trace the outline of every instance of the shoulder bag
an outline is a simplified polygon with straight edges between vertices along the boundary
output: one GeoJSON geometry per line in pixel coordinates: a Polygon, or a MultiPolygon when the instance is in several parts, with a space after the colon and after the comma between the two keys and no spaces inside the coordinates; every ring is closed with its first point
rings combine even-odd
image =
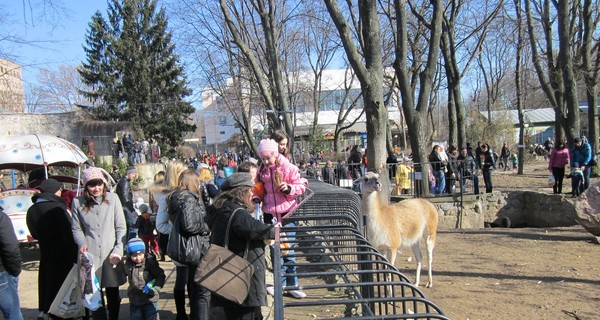
{"type": "Polygon", "coordinates": [[[195,273],[194,280],[197,284],[206,288],[213,293],[238,304],[242,304],[248,295],[251,283],[251,279],[254,273],[254,268],[251,263],[246,260],[249,247],[249,241],[247,241],[243,258],[228,250],[229,232],[233,217],[239,209],[234,210],[229,219],[226,229],[224,247],[219,246],[215,244],[211,244],[209,248],[200,261],[195,273]]]}
{"type": "Polygon", "coordinates": [[[205,241],[203,241],[203,236],[197,235],[186,236],[181,233],[181,215],[183,214],[178,212],[173,223],[173,227],[169,236],[167,247],[167,255],[173,260],[186,265],[197,265],[205,248],[205,241]]]}

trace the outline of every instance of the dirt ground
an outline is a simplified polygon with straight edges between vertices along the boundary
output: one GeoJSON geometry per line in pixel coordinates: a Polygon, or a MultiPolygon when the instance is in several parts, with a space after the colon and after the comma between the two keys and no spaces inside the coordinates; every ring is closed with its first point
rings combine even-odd
{"type": "MultiPolygon", "coordinates": [[[[449,318],[460,320],[478,319],[600,319],[597,311],[600,306],[600,245],[595,244],[593,236],[579,226],[564,228],[483,229],[473,230],[439,230],[434,254],[433,271],[434,288],[422,288],[425,296],[439,306],[449,318]]],[[[528,165],[524,176],[518,176],[513,172],[494,172],[493,178],[496,190],[525,189],[551,192],[546,183],[548,172],[542,159],[528,165]]],[[[20,281],[21,304],[25,319],[34,319],[37,315],[37,271],[36,250],[24,250],[26,262],[20,281]]],[[[174,307],[169,287],[161,295],[161,319],[174,319],[174,307]]],[[[410,250],[405,250],[404,255],[398,257],[397,267],[413,280],[416,263],[407,261],[410,250]]],[[[127,309],[121,309],[121,319],[127,319],[127,309]]],[[[566,180],[564,192],[570,192],[570,181],[566,180]]],[[[168,263],[162,266],[166,269],[172,264],[168,263]]],[[[426,269],[422,275],[425,283],[426,269]]],[[[122,289],[122,297],[126,295],[122,289]]]]}

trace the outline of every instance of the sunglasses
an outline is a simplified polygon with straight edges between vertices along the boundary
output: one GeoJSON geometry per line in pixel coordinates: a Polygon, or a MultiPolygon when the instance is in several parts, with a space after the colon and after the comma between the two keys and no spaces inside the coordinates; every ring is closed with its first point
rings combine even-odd
{"type": "Polygon", "coordinates": [[[91,187],[95,187],[100,186],[104,184],[103,180],[99,179],[93,179],[95,180],[90,180],[87,184],[87,186],[91,187]]]}

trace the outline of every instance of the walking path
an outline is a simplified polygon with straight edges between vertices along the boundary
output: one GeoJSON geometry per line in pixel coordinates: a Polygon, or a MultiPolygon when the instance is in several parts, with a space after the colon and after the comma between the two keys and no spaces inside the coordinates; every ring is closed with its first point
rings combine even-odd
{"type": "MultiPolygon", "coordinates": [[[[37,291],[38,287],[39,253],[39,249],[36,248],[32,249],[23,247],[22,251],[24,263],[22,272],[19,278],[19,296],[21,300],[21,309],[25,320],[35,320],[39,314],[38,307],[38,296],[37,291]]],[[[160,266],[164,269],[167,278],[165,285],[160,294],[159,307],[161,319],[175,319],[176,310],[173,295],[173,288],[176,276],[174,264],[167,258],[167,262],[160,262],[160,266]]],[[[123,298],[119,317],[120,320],[125,320],[129,319],[129,303],[126,290],[128,285],[123,285],[120,289],[120,296],[123,298]]],[[[267,319],[273,319],[272,315],[272,308],[268,307],[263,307],[263,316],[267,319]]],[[[266,283],[272,283],[272,273],[267,273],[269,278],[266,283]]],[[[272,305],[273,299],[269,295],[269,305],[272,305]]]]}

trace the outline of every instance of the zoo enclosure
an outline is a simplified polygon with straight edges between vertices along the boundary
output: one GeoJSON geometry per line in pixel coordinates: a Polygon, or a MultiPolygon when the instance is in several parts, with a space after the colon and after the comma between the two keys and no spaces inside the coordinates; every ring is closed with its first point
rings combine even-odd
{"type": "MultiPolygon", "coordinates": [[[[277,237],[274,252],[274,270],[279,270],[290,263],[279,263],[279,257],[295,257],[297,270],[295,274],[299,280],[299,287],[287,287],[275,286],[274,319],[290,318],[295,312],[313,312],[316,319],[450,319],[433,303],[383,256],[365,239],[360,199],[356,193],[311,179],[307,193],[301,201],[299,207],[285,218],[280,232],[291,234],[295,232],[295,236],[285,239],[277,237]],[[283,290],[303,289],[308,296],[301,300],[289,300],[283,298],[283,290]],[[293,252],[281,248],[281,244],[290,245],[293,252]],[[285,227],[289,222],[296,222],[297,226],[285,227]]],[[[274,281],[278,284],[278,276],[274,281]]]]}

